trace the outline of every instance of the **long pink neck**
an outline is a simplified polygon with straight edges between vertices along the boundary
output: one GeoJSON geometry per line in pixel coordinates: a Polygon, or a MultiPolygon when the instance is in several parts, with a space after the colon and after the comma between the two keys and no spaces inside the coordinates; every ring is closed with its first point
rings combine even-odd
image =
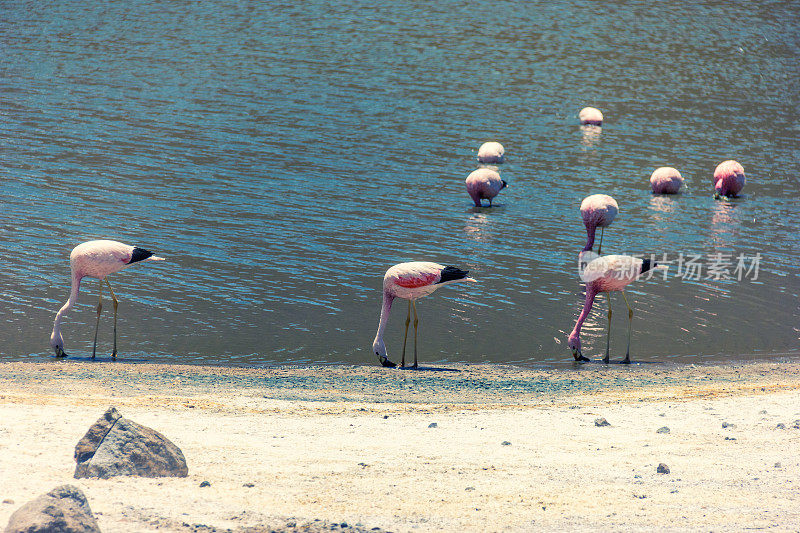
{"type": "Polygon", "coordinates": [[[72,273],[71,292],[68,301],[63,305],[57,313],[55,318],[53,332],[56,333],[60,331],[60,324],[64,314],[72,308],[77,300],[78,295],[82,278],[74,272],[72,273]]]}
{"type": "Polygon", "coordinates": [[[584,251],[588,251],[592,250],[595,238],[596,228],[597,226],[593,224],[586,224],[587,234],[587,242],[583,250],[584,251]]]}
{"type": "Polygon", "coordinates": [[[574,328],[569,338],[575,338],[580,336],[580,332],[583,324],[591,311],[597,291],[591,283],[586,285],[586,293],[584,307],[577,320],[574,328]]]}
{"type": "Polygon", "coordinates": [[[392,304],[395,297],[393,294],[384,291],[379,324],[374,343],[383,342],[383,337],[388,321],[388,319],[392,304]]]}

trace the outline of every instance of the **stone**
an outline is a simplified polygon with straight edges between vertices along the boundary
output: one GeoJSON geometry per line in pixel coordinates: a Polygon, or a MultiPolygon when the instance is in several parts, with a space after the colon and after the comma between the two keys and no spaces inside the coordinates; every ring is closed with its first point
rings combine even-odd
{"type": "Polygon", "coordinates": [[[503,446],[507,446],[511,445],[511,442],[507,441],[504,441],[500,444],[503,446]]]}
{"type": "Polygon", "coordinates": [[[438,426],[439,425],[435,422],[433,422],[429,424],[428,428],[437,428],[438,426]]]}
{"type": "Polygon", "coordinates": [[[77,463],[74,475],[75,479],[84,478],[108,478],[117,476],[164,477],[187,477],[188,469],[185,458],[178,447],[157,431],[124,418],[115,408],[111,407],[104,414],[87,432],[75,447],[75,459],[77,463]]]}
{"type": "Polygon", "coordinates": [[[9,522],[4,533],[99,533],[100,529],[87,501],[86,497],[80,489],[71,485],[63,485],[55,488],[49,492],[25,504],[11,515],[9,522]]]}
{"type": "Polygon", "coordinates": [[[599,418],[595,419],[595,426],[600,427],[611,426],[611,424],[604,418],[599,418]]]}
{"type": "Polygon", "coordinates": [[[211,486],[211,484],[210,482],[206,480],[207,481],[202,481],[199,486],[200,487],[202,488],[211,486]]]}
{"type": "Polygon", "coordinates": [[[667,427],[665,426],[660,428],[655,432],[662,434],[666,434],[670,433],[670,429],[667,427]]]}
{"type": "Polygon", "coordinates": [[[670,470],[668,466],[664,463],[659,463],[658,467],[657,468],[657,473],[662,474],[669,474],[670,470]]]}
{"type": "Polygon", "coordinates": [[[732,423],[727,422],[723,422],[722,424],[722,428],[728,428],[735,429],[736,427],[736,425],[732,423]]]}

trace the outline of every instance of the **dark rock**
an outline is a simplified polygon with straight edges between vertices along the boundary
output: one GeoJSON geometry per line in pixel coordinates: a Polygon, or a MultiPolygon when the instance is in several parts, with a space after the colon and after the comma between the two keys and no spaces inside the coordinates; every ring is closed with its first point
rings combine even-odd
{"type": "Polygon", "coordinates": [[[727,436],[726,435],[725,440],[732,441],[738,440],[734,437],[731,437],[727,436]]]}
{"type": "Polygon", "coordinates": [[[186,461],[180,449],[160,433],[150,428],[138,424],[121,416],[112,406],[89,430],[75,447],[76,468],[74,478],[108,478],[122,475],[148,477],[186,477],[189,473],[186,461]]]}
{"type": "Polygon", "coordinates": [[[595,419],[595,426],[600,427],[611,426],[611,424],[604,418],[599,418],[595,419]]]}
{"type": "Polygon", "coordinates": [[[9,522],[4,533],[99,533],[100,529],[92,513],[85,495],[79,488],[71,485],[62,485],[39,497],[25,504],[11,515],[9,522]]]}
{"type": "Polygon", "coordinates": [[[667,465],[663,463],[659,463],[658,467],[657,468],[657,473],[664,474],[668,474],[670,473],[670,469],[667,465]]]}
{"type": "Polygon", "coordinates": [[[507,446],[511,445],[511,442],[507,441],[503,441],[500,445],[507,446]]]}
{"type": "Polygon", "coordinates": [[[252,483],[245,483],[244,482],[243,487],[249,488],[253,488],[255,485],[252,483]]]}
{"type": "Polygon", "coordinates": [[[735,429],[736,427],[736,425],[731,423],[725,422],[722,423],[722,428],[728,428],[735,429]]]}
{"type": "Polygon", "coordinates": [[[15,503],[14,500],[10,499],[5,499],[1,502],[4,504],[13,504],[15,503]]]}
{"type": "Polygon", "coordinates": [[[211,483],[208,481],[202,481],[199,486],[200,487],[202,488],[211,486],[211,483]]]}
{"type": "Polygon", "coordinates": [[[783,423],[779,423],[776,425],[776,429],[786,429],[786,425],[783,423]]]}
{"type": "Polygon", "coordinates": [[[662,434],[666,434],[670,433],[670,429],[667,427],[666,426],[659,428],[657,431],[657,433],[662,434]]]}
{"type": "Polygon", "coordinates": [[[429,424],[428,428],[437,428],[438,426],[438,424],[434,422],[429,424]]]}

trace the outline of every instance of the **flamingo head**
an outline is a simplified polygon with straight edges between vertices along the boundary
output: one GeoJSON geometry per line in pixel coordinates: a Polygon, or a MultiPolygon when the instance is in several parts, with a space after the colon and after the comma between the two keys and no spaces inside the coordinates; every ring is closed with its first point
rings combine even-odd
{"type": "Polygon", "coordinates": [[[54,351],[56,357],[63,357],[68,356],[64,350],[64,343],[63,338],[60,331],[56,329],[51,333],[50,344],[54,351]]]}
{"type": "Polygon", "coordinates": [[[581,343],[579,335],[573,332],[569,337],[568,342],[568,346],[572,351],[575,361],[589,361],[589,359],[582,355],[581,348],[581,343]]]}
{"type": "Polygon", "coordinates": [[[373,351],[379,359],[380,364],[384,367],[396,367],[397,365],[388,359],[385,345],[382,339],[376,339],[373,344],[373,351]]]}

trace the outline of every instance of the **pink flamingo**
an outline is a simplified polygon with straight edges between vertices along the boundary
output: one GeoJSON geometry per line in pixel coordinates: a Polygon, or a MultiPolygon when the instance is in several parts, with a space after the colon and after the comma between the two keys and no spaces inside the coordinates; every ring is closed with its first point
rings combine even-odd
{"type": "Polygon", "coordinates": [[[741,164],[734,160],[726,160],[719,164],[714,171],[713,181],[715,190],[715,197],[718,198],[722,196],[737,196],[744,186],[746,181],[744,170],[741,164]]]}
{"type": "Polygon", "coordinates": [[[670,167],[660,167],[653,172],[650,178],[650,185],[654,194],[674,194],[678,193],[684,181],[683,177],[677,169],[670,167]]]}
{"type": "Polygon", "coordinates": [[[587,231],[587,242],[583,250],[585,252],[592,250],[594,243],[596,228],[601,227],[601,237],[598,252],[599,255],[602,245],[603,229],[612,223],[619,210],[617,202],[610,196],[603,194],[596,194],[586,197],[582,202],[580,208],[580,212],[587,231]]]}
{"type": "Polygon", "coordinates": [[[405,358],[406,344],[412,307],[414,311],[414,362],[411,368],[417,368],[417,338],[418,318],[415,304],[415,300],[430,294],[440,287],[445,285],[467,281],[476,282],[473,278],[468,277],[468,271],[464,271],[452,266],[444,266],[430,262],[408,262],[395,265],[388,269],[384,276],[383,287],[383,300],[378,329],[373,344],[373,350],[383,367],[395,367],[396,365],[389,360],[383,338],[393,300],[398,297],[408,300],[408,313],[405,325],[405,333],[400,367],[405,366],[405,358]]]}
{"type": "Polygon", "coordinates": [[[504,148],[502,144],[493,141],[484,143],[479,147],[477,158],[479,162],[484,163],[500,164],[504,162],[504,148]]]}
{"type": "Polygon", "coordinates": [[[53,330],[50,339],[50,343],[55,352],[56,357],[68,356],[64,350],[64,343],[60,328],[61,321],[64,314],[73,307],[77,299],[82,278],[87,276],[98,279],[100,283],[99,300],[97,308],[97,318],[92,358],[96,355],[97,335],[102,305],[102,298],[103,280],[111,293],[114,311],[114,342],[112,358],[116,358],[117,314],[118,301],[110,284],[107,279],[108,275],[119,271],[135,263],[146,260],[164,260],[145,249],[109,240],[92,240],[80,244],[73,249],[70,255],[70,262],[72,277],[71,292],[68,300],[56,314],[53,330]]]}
{"type": "Polygon", "coordinates": [[[584,107],[579,113],[579,119],[582,125],[590,125],[601,126],[603,121],[603,116],[602,112],[598,109],[593,107],[584,107]]]}
{"type": "Polygon", "coordinates": [[[491,207],[493,198],[498,195],[501,190],[508,186],[507,182],[501,179],[499,173],[489,168],[481,168],[472,172],[465,180],[468,193],[473,200],[476,207],[482,207],[481,199],[489,199],[489,207],[491,207]]]}
{"type": "Polygon", "coordinates": [[[626,355],[622,363],[630,364],[630,357],[629,353],[633,312],[624,293],[624,288],[648,270],[663,269],[668,268],[646,259],[620,255],[610,255],[597,258],[588,263],[582,274],[582,278],[586,282],[584,306],[568,339],[568,345],[572,350],[575,361],[590,361],[581,352],[580,331],[585,320],[591,311],[595,297],[600,292],[607,292],[609,301],[607,342],[604,363],[609,363],[610,333],[612,312],[610,291],[620,291],[628,309],[629,322],[626,355]]]}

